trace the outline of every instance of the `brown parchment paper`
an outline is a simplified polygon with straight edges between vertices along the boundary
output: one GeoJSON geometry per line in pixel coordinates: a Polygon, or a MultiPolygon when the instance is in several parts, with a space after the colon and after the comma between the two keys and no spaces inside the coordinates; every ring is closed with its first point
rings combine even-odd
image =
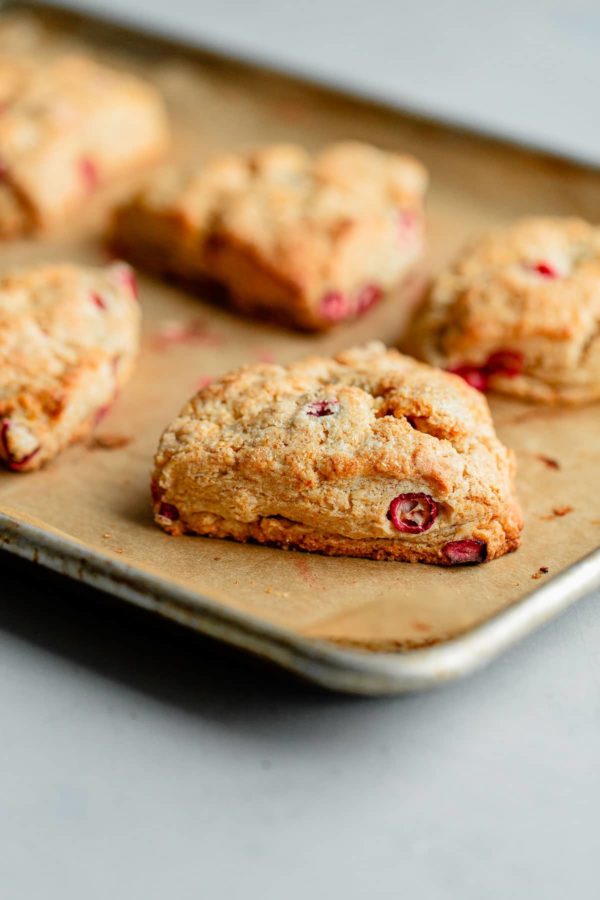
{"type": "MultiPolygon", "coordinates": [[[[519,469],[518,488],[527,519],[521,550],[485,566],[450,570],[427,566],[332,558],[194,537],[170,538],[152,524],[149,501],[149,472],[159,433],[201,381],[243,363],[265,359],[284,363],[311,353],[327,353],[376,337],[392,345],[402,339],[410,309],[424,282],[419,276],[370,315],[325,337],[300,335],[244,319],[199,297],[141,275],[140,282],[144,319],[143,350],[136,375],[90,445],[74,447],[39,474],[0,474],[0,510],[22,521],[57,530],[96,551],[163,578],[299,634],[377,650],[417,647],[461,634],[506,607],[600,544],[600,405],[570,411],[541,408],[493,398],[491,404],[500,437],[517,452],[519,469]],[[184,342],[164,339],[182,329],[192,332],[184,342]]],[[[179,159],[203,159],[216,152],[290,139],[314,148],[330,140],[354,138],[417,154],[431,172],[429,272],[437,270],[465,240],[483,228],[529,213],[574,214],[600,220],[600,177],[598,173],[428,123],[263,72],[95,24],[72,15],[43,13],[47,35],[25,29],[18,38],[40,43],[36,52],[54,52],[61,47],[87,45],[102,57],[145,74],[163,90],[171,110],[179,159]]],[[[94,263],[106,259],[99,238],[107,206],[132,186],[128,183],[93,201],[82,219],[42,241],[5,245],[0,248],[0,268],[50,259],[69,259],[94,263]]]]}

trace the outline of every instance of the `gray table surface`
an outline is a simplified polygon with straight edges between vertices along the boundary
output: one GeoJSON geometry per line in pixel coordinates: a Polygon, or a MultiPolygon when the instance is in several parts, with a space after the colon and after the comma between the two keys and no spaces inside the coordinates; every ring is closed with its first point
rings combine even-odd
{"type": "Polygon", "coordinates": [[[477,900],[593,898],[598,896],[600,713],[600,617],[597,603],[585,600],[482,673],[431,694],[381,700],[329,696],[283,678],[211,643],[191,639],[143,614],[99,601],[95,595],[13,564],[2,555],[3,578],[0,596],[0,688],[1,896],[15,900],[198,899],[302,900],[308,897],[353,899],[415,896],[427,900],[477,900]]]}
{"type": "MultiPolygon", "coordinates": [[[[432,694],[388,700],[363,700],[327,695],[299,685],[211,643],[193,640],[171,627],[0,554],[3,574],[0,591],[0,702],[3,716],[0,746],[0,896],[17,900],[163,900],[205,900],[416,897],[423,900],[598,897],[600,769],[600,596],[584,601],[480,674],[432,694]]],[[[270,28],[274,5],[270,0],[249,4],[184,3],[99,0],[95,5],[164,17],[165,9],[179,22],[194,8],[193,27],[220,30],[221,41],[253,38],[255,53],[268,53],[280,29],[282,3],[270,28]]],[[[565,42],[556,52],[557,70],[570,84],[586,74],[593,28],[598,22],[598,4],[572,3],[573,16],[565,18],[566,3],[507,2],[500,7],[507,9],[509,32],[518,22],[534,28],[536,9],[552,13],[528,41],[545,58],[550,52],[539,45],[562,22],[565,42]]],[[[496,73],[497,91],[512,99],[517,119],[523,120],[536,84],[547,126],[549,97],[538,89],[540,74],[532,64],[524,101],[510,63],[496,73]]],[[[580,105],[557,103],[562,122],[578,124],[570,138],[574,152],[592,152],[599,118],[583,115],[580,105]]],[[[479,12],[475,18],[455,15],[452,39],[465,56],[475,36],[494,34],[479,12]]],[[[435,61],[449,32],[448,10],[474,9],[470,0],[440,6],[441,26],[422,48],[435,61]]],[[[371,4],[351,6],[354,33],[372,35],[371,4]]],[[[308,29],[298,26],[294,53],[310,61],[312,52],[308,29]]],[[[438,67],[427,84],[440,105],[448,102],[438,67]]],[[[342,3],[319,4],[330,35],[342,3]]],[[[448,93],[469,92],[470,65],[448,93]]],[[[427,0],[415,12],[417,25],[435,4],[427,0]]],[[[345,49],[333,59],[349,67],[345,49]]],[[[491,47],[489,59],[496,65],[500,51],[491,47]]],[[[493,127],[516,128],[506,119],[493,127]]],[[[399,48],[403,29],[395,18],[399,48]]]]}
{"type": "Polygon", "coordinates": [[[59,0],[63,5],[96,10],[170,34],[321,79],[381,99],[493,133],[504,135],[596,163],[600,162],[600,118],[595,112],[600,91],[600,3],[596,0],[424,0],[308,0],[298,3],[281,0],[80,0],[59,0]]]}

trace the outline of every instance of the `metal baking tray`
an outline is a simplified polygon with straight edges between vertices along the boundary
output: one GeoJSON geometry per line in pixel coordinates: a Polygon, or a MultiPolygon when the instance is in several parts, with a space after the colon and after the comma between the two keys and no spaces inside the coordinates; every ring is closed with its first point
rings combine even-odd
{"type": "MultiPolygon", "coordinates": [[[[27,475],[0,473],[0,544],[8,550],[276,663],[327,688],[376,695],[429,688],[478,668],[600,584],[600,406],[571,410],[540,408],[493,397],[490,402],[500,437],[516,451],[519,467],[518,486],[527,522],[520,551],[481,567],[448,570],[435,567],[326,557],[191,537],[171,539],[152,524],[148,494],[148,474],[159,433],[203,379],[239,364],[264,359],[286,362],[311,353],[327,353],[376,337],[393,344],[401,340],[412,304],[424,285],[422,274],[364,319],[325,336],[299,335],[242,318],[202,297],[140,275],[144,323],[143,350],[136,375],[90,445],[74,447],[41,472],[27,475]]],[[[311,147],[350,137],[415,153],[431,172],[429,271],[436,271],[468,237],[486,227],[529,213],[574,214],[597,220],[600,207],[600,173],[570,163],[454,129],[190,47],[82,15],[36,4],[12,4],[12,36],[41,54],[81,46],[118,65],[142,72],[159,86],[168,101],[176,136],[175,156],[182,160],[203,159],[220,151],[291,139],[311,147]]],[[[13,243],[0,248],[1,268],[49,259],[101,262],[104,257],[100,238],[107,209],[131,184],[100,194],[76,226],[39,240],[13,243]]]]}

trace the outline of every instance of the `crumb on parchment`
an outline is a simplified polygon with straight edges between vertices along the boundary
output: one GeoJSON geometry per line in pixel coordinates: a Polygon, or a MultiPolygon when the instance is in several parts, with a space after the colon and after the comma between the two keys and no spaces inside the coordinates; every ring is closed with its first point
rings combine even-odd
{"type": "Polygon", "coordinates": [[[550,514],[540,516],[539,518],[544,521],[551,521],[556,518],[560,518],[565,516],[573,512],[574,508],[568,505],[553,507],[550,514]]]}
{"type": "Polygon", "coordinates": [[[132,441],[134,439],[130,436],[114,434],[102,434],[100,435],[95,435],[90,442],[91,449],[113,450],[122,448],[129,445],[132,441]]]}
{"type": "Polygon", "coordinates": [[[544,464],[548,468],[554,470],[561,470],[561,465],[559,461],[551,457],[547,456],[543,454],[536,454],[536,458],[544,464]]]}

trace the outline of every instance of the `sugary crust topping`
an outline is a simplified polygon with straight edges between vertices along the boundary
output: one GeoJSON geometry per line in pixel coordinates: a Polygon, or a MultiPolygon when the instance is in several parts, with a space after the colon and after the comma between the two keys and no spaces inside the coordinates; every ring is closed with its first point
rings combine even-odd
{"type": "Polygon", "coordinates": [[[335,359],[313,358],[284,367],[263,364],[238,370],[200,391],[164,433],[157,453],[154,479],[157,522],[175,534],[186,530],[212,533],[205,516],[236,537],[235,523],[249,525],[276,516],[313,531],[315,538],[379,542],[417,542],[404,557],[443,562],[442,547],[451,540],[481,537],[488,545],[490,558],[507,550],[507,542],[516,545],[521,519],[512,492],[512,457],[496,438],[486,400],[456,377],[433,369],[375,343],[339,354],[335,359]],[[177,518],[160,512],[165,503],[177,512],[177,518]]]}
{"type": "Polygon", "coordinates": [[[0,184],[4,198],[0,203],[0,235],[8,236],[19,231],[42,227],[61,217],[73,206],[83,201],[96,186],[138,165],[160,158],[168,145],[168,130],[162,102],[157,92],[141,79],[112,69],[83,56],[71,55],[39,61],[34,54],[8,56],[0,62],[0,184]],[[9,202],[14,209],[10,216],[9,202]]]}
{"type": "Polygon", "coordinates": [[[122,262],[100,269],[90,269],[67,265],[48,265],[7,275],[0,279],[0,456],[12,469],[37,467],[94,424],[95,419],[103,414],[130,373],[138,347],[140,312],[131,269],[122,262]],[[30,465],[29,455],[36,451],[30,465]]]}
{"type": "Polygon", "coordinates": [[[464,251],[453,265],[440,274],[433,286],[430,299],[416,328],[416,338],[427,361],[451,368],[478,367],[489,370],[485,379],[490,387],[530,399],[552,402],[580,402],[600,397],[600,229],[579,219],[531,218],[486,235],[464,251]],[[508,371],[495,365],[499,353],[512,354],[513,362],[508,371]]]}
{"type": "Polygon", "coordinates": [[[383,151],[366,144],[344,142],[328,146],[313,156],[298,145],[277,145],[265,147],[247,155],[231,154],[214,159],[196,171],[186,172],[170,169],[162,173],[143,191],[138,200],[143,205],[185,214],[189,221],[202,230],[213,229],[215,217],[227,222],[250,215],[249,209],[258,217],[268,207],[265,230],[274,232],[278,216],[282,224],[302,222],[334,228],[350,219],[370,213],[379,214],[383,207],[419,206],[427,186],[427,174],[422,164],[412,157],[383,151]]]}
{"type": "Polygon", "coordinates": [[[294,306],[294,295],[303,299],[306,324],[332,324],[316,309],[320,300],[333,290],[354,296],[364,285],[387,289],[395,284],[421,252],[423,239],[423,198],[427,182],[426,171],[417,160],[355,142],[333,144],[313,156],[294,144],[268,147],[251,154],[222,156],[192,174],[167,170],[118,215],[115,226],[117,244],[137,256],[154,241],[161,249],[163,267],[182,276],[205,275],[229,283],[231,270],[240,264],[229,255],[225,262],[223,247],[236,252],[279,284],[281,306],[294,306]]]}

